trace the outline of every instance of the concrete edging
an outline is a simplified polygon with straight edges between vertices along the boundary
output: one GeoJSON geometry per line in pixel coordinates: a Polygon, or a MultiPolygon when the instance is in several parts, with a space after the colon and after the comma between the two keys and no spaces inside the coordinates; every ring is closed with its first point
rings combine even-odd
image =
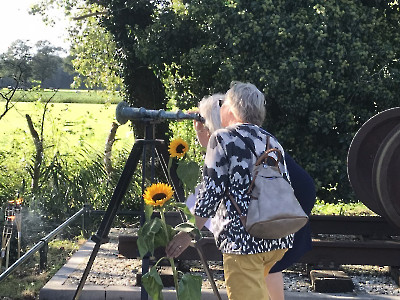
{"type": "MultiPolygon", "coordinates": [[[[70,274],[74,272],[91,254],[95,243],[89,240],[84,244],[50,280],[40,291],[39,300],[71,300],[73,297],[77,288],[77,285],[64,285],[70,274]]],[[[80,300],[122,300],[141,299],[141,288],[134,286],[113,286],[85,285],[81,295],[80,300]]],[[[347,300],[351,299],[368,300],[375,299],[379,300],[396,299],[400,299],[399,297],[392,296],[370,295],[342,294],[303,293],[291,292],[285,292],[285,300],[304,299],[330,299],[347,300]]],[[[171,289],[163,289],[163,295],[165,300],[176,300],[175,290],[171,289]]],[[[211,289],[202,289],[202,300],[217,299],[211,289]]],[[[219,289],[222,299],[227,300],[226,289],[219,289]]]]}

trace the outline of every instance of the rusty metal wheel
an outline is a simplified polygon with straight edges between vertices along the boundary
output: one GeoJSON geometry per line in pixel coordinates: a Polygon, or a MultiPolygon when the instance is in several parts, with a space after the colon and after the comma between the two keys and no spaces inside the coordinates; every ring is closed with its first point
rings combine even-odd
{"type": "Polygon", "coordinates": [[[400,107],[386,110],[374,116],[367,121],[363,125],[358,131],[354,137],[350,146],[347,159],[347,166],[349,179],[355,193],[360,201],[361,201],[369,208],[376,213],[386,218],[389,218],[380,200],[374,196],[373,187],[372,171],[375,158],[379,148],[386,137],[396,126],[400,124],[400,107]]]}
{"type": "Polygon", "coordinates": [[[373,181],[373,189],[375,197],[379,199],[388,218],[391,223],[400,228],[400,124],[393,129],[392,129],[386,137],[379,148],[373,165],[372,175],[373,181]]]}

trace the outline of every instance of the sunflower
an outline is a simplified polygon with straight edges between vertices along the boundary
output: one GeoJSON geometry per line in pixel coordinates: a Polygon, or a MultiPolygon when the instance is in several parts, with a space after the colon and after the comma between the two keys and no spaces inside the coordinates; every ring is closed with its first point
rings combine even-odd
{"type": "Polygon", "coordinates": [[[182,158],[188,150],[189,149],[188,144],[187,142],[180,138],[178,138],[170,142],[169,148],[169,152],[171,157],[173,157],[182,158]]]}
{"type": "Polygon", "coordinates": [[[156,184],[152,184],[150,187],[146,188],[144,195],[143,195],[145,203],[149,205],[156,206],[162,206],[171,198],[173,194],[173,190],[171,186],[167,184],[162,183],[158,183],[156,184]]]}

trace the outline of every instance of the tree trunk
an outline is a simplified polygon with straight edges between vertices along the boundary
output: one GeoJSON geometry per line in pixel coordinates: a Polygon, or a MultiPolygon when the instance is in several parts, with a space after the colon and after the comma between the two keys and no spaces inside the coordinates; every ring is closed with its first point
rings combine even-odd
{"type": "Polygon", "coordinates": [[[33,192],[36,192],[39,186],[40,170],[43,158],[43,143],[39,136],[38,132],[35,129],[31,118],[30,115],[26,114],[26,117],[29,129],[33,139],[36,151],[32,175],[31,173],[32,179],[32,183],[31,187],[33,192]]]}
{"type": "Polygon", "coordinates": [[[105,146],[104,158],[105,168],[106,171],[109,178],[111,176],[114,170],[112,166],[111,158],[112,152],[113,143],[115,142],[115,137],[117,130],[119,126],[115,121],[114,123],[113,121],[111,130],[107,138],[105,146]]]}

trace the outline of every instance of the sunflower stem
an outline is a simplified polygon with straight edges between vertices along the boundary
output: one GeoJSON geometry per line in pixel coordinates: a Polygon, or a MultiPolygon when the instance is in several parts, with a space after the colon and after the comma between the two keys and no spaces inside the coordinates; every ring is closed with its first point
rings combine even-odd
{"type": "Polygon", "coordinates": [[[170,170],[172,165],[172,160],[170,156],[168,163],[168,174],[170,174],[170,170]]]}
{"type": "MultiPolygon", "coordinates": [[[[174,261],[174,259],[173,258],[169,258],[169,260],[173,273],[174,283],[177,295],[178,295],[178,275],[174,261]]],[[[170,239],[166,225],[166,221],[164,212],[164,208],[162,207],[160,210],[160,214],[162,222],[163,229],[166,235],[167,240],[169,243],[170,239]]]]}

